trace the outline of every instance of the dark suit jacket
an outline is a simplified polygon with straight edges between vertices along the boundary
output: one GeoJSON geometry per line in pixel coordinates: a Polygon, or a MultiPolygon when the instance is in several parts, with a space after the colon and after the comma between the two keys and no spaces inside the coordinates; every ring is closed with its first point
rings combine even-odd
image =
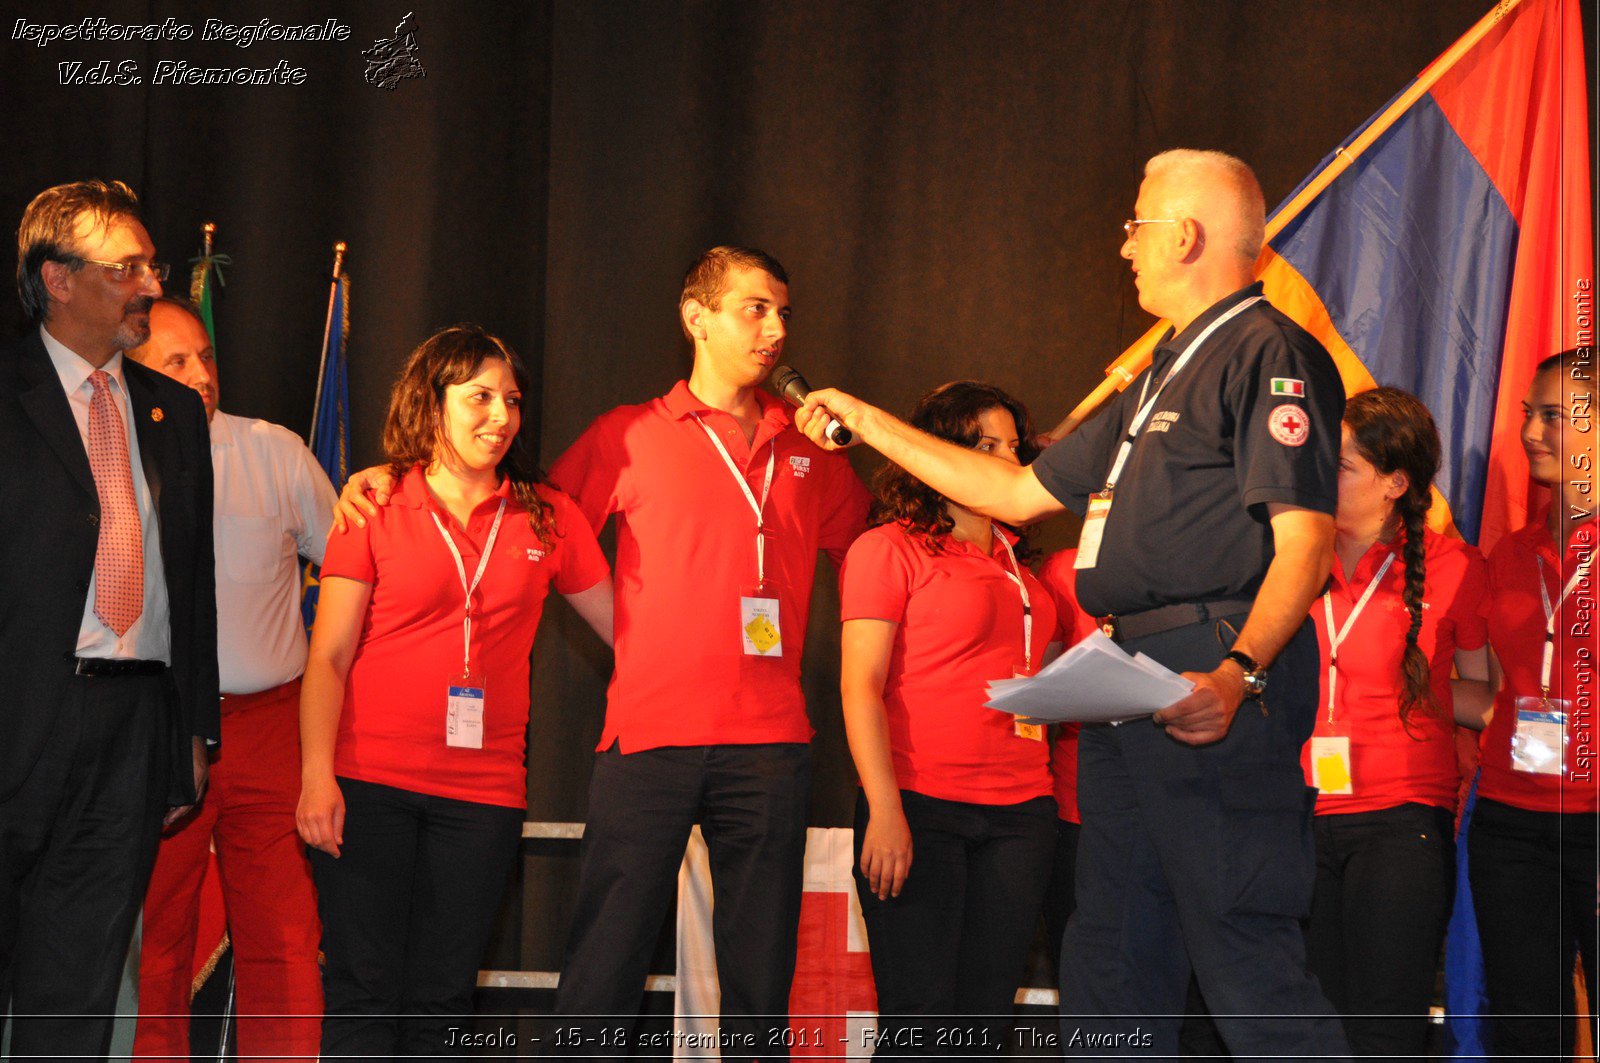
{"type": "MultiPolygon", "coordinates": [[[[100,506],[87,455],[65,394],[37,330],[0,350],[0,801],[19,790],[35,764],[56,721],[70,671],[96,552],[100,506]]],[[[212,525],[213,486],[208,427],[199,395],[191,389],[125,358],[123,373],[132,407],[143,472],[156,508],[171,623],[171,804],[193,801],[191,735],[214,739],[219,735],[217,640],[212,525]]]]}

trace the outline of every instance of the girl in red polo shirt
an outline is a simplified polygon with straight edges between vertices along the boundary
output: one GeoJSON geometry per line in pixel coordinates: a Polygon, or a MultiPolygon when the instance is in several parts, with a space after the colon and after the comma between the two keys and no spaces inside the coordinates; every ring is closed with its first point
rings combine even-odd
{"type": "Polygon", "coordinates": [[[1355,1055],[1422,1056],[1427,1052],[1427,1022],[1441,945],[1454,897],[1453,819],[1459,786],[1452,708],[1480,713],[1488,698],[1483,602],[1486,586],[1483,558],[1469,545],[1425,528],[1440,453],[1439,436],[1429,411],[1411,395],[1389,387],[1352,396],[1344,412],[1336,514],[1336,560],[1328,589],[1312,609],[1324,661],[1317,726],[1302,755],[1309,782],[1320,789],[1314,826],[1318,867],[1308,932],[1308,962],[1341,1015],[1355,1055]],[[1464,679],[1453,692],[1452,664],[1464,679]]]}
{"type": "Polygon", "coordinates": [[[1595,697],[1596,589],[1590,567],[1596,543],[1595,492],[1594,353],[1586,347],[1541,362],[1524,403],[1523,443],[1533,480],[1552,489],[1547,514],[1501,539],[1489,557],[1489,638],[1504,680],[1481,744],[1478,799],[1469,834],[1469,873],[1484,959],[1494,1053],[1501,1057],[1569,1058],[1575,1046],[1574,953],[1581,954],[1592,1014],[1597,994],[1596,844],[1597,812],[1595,697]]]}
{"type": "Polygon", "coordinates": [[[525,807],[525,739],[529,718],[529,658],[546,591],[552,584],[610,642],[611,585],[607,565],[586,522],[566,496],[540,482],[520,413],[527,374],[507,345],[475,326],[456,326],[430,337],[413,352],[392,393],[383,441],[398,487],[390,505],[329,539],[301,699],[303,784],[296,822],[310,852],[323,925],[325,1001],[323,1055],[432,1055],[461,1050],[448,1031],[470,1013],[476,975],[518,846],[525,807]]]}
{"type": "MultiPolygon", "coordinates": [[[[992,1050],[1009,1036],[1013,1000],[1037,923],[1055,846],[1056,816],[1045,731],[984,707],[986,683],[1036,670],[1058,631],[1052,598],[1023,563],[1017,535],[945,499],[892,464],[878,475],[875,526],[852,545],[842,571],[842,696],[847,735],[862,787],[856,810],[857,889],[866,922],[883,1028],[909,1031],[894,1042],[897,1051],[992,1050]],[[975,1016],[952,1023],[939,1016],[975,1016]]],[[[1034,456],[1027,410],[998,388],[956,381],[921,399],[910,423],[941,438],[1017,463],[1034,456]]]]}

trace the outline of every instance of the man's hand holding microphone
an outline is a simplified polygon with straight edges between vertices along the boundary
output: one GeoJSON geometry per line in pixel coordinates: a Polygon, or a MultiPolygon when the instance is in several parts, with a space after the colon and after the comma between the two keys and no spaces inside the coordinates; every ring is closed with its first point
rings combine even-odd
{"type": "Polygon", "coordinates": [[[831,406],[825,404],[825,397],[831,396],[852,408],[864,406],[848,395],[831,389],[812,391],[802,375],[791,366],[781,366],[772,374],[771,383],[777,393],[797,407],[794,419],[797,428],[824,449],[837,450],[855,444],[858,435],[831,406]]]}

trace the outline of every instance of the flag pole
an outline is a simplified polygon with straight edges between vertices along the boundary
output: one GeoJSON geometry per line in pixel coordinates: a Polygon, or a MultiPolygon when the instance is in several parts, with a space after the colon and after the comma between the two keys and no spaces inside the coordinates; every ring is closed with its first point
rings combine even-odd
{"type": "MultiPolygon", "coordinates": [[[[1331,161],[1268,221],[1265,238],[1268,243],[1290,223],[1425,94],[1470,50],[1520,5],[1524,0],[1499,0],[1491,10],[1428,67],[1403,92],[1348,145],[1337,148],[1331,161]]],[[[1053,441],[1071,433],[1117,390],[1123,389],[1151,364],[1154,339],[1169,325],[1163,318],[1106,369],[1106,378],[1048,434],[1053,441]]]]}
{"type": "Polygon", "coordinates": [[[334,323],[334,314],[338,285],[347,244],[343,241],[334,243],[334,259],[331,278],[329,299],[322,345],[312,422],[309,438],[315,440],[321,409],[328,345],[334,323]]]}
{"type": "Polygon", "coordinates": [[[203,302],[207,272],[211,269],[214,238],[217,228],[216,223],[208,221],[202,224],[202,249],[199,258],[191,261],[195,264],[191,274],[188,296],[199,307],[203,302]]]}

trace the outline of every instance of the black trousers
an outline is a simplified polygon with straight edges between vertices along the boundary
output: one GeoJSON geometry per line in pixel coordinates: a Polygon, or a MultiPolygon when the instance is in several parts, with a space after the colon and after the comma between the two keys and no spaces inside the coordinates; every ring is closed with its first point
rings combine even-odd
{"type": "MultiPolygon", "coordinates": [[[[1265,703],[1243,703],[1223,740],[1197,749],[1177,742],[1146,718],[1120,726],[1086,725],[1080,733],[1079,802],[1083,821],[1078,855],[1077,906],[1065,934],[1061,993],[1063,1050],[1069,1055],[1176,1056],[1191,970],[1231,1051],[1240,1056],[1313,1059],[1341,1058],[1349,1054],[1342,1028],[1307,967],[1301,920],[1308,916],[1315,868],[1310,823],[1315,794],[1304,782],[1298,755],[1314,724],[1319,649],[1309,620],[1274,662],[1265,703]]],[[[1210,671],[1225,650],[1211,624],[1200,624],[1130,642],[1128,652],[1143,651],[1174,670],[1210,671]]]]}
{"type": "Polygon", "coordinates": [[[447,1034],[450,1027],[468,1025],[477,974],[519,846],[524,810],[426,795],[383,785],[339,778],[347,809],[340,858],[309,850],[323,930],[325,1016],[322,1033],[323,1056],[449,1055],[464,1052],[447,1034]]]}
{"type": "Polygon", "coordinates": [[[1066,926],[1076,905],[1076,871],[1080,824],[1058,819],[1057,826],[1057,838],[1050,877],[1047,885],[1044,903],[1044,914],[1047,953],[1052,971],[1059,973],[1062,956],[1062,942],[1066,926]]]}
{"type": "Polygon", "coordinates": [[[1593,1012],[1600,981],[1597,977],[1596,858],[1597,815],[1535,812],[1480,798],[1471,823],[1468,854],[1469,876],[1482,946],[1492,1027],[1489,1040],[1496,1056],[1555,1060],[1571,1056],[1575,1043],[1576,1027],[1573,977],[1575,954],[1581,957],[1593,1012]]]}
{"type": "MultiPolygon", "coordinates": [[[[584,1030],[584,1044],[569,1046],[577,1055],[625,1054],[627,1037],[638,1014],[653,948],[674,899],[676,878],[691,828],[698,821],[707,845],[714,899],[713,936],[721,995],[721,1029],[743,1044],[782,1046],[795,964],[811,774],[809,745],[785,743],[656,748],[623,755],[616,745],[596,756],[589,794],[588,818],[581,847],[578,895],[555,1004],[562,1026],[584,1030]]],[[[787,1057],[782,1047],[759,1053],[767,1057],[787,1057]]]]}
{"type": "Polygon", "coordinates": [[[998,1055],[1010,1037],[1015,996],[1037,926],[1056,844],[1056,806],[1053,797],[1041,797],[1017,804],[993,806],[939,799],[910,791],[900,792],[913,843],[912,865],[900,896],[879,900],[860,871],[861,848],[869,812],[864,794],[858,794],[855,818],[855,880],[867,930],[886,1055],[998,1055]]]}
{"type": "Polygon", "coordinates": [[[11,1046],[13,1056],[104,1057],[109,1049],[120,974],[154,860],[169,787],[169,684],[166,676],[71,677],[56,726],[27,782],[0,806],[0,988],[0,1023],[7,994],[15,1018],[11,1046]]]}
{"type": "Polygon", "coordinates": [[[1453,815],[1449,809],[1414,803],[1376,811],[1316,816],[1313,829],[1317,854],[1317,875],[1307,936],[1309,962],[1325,993],[1342,1016],[1353,1054],[1398,1059],[1427,1055],[1428,1015],[1436,982],[1441,946],[1453,903],[1454,883],[1453,815]]]}

